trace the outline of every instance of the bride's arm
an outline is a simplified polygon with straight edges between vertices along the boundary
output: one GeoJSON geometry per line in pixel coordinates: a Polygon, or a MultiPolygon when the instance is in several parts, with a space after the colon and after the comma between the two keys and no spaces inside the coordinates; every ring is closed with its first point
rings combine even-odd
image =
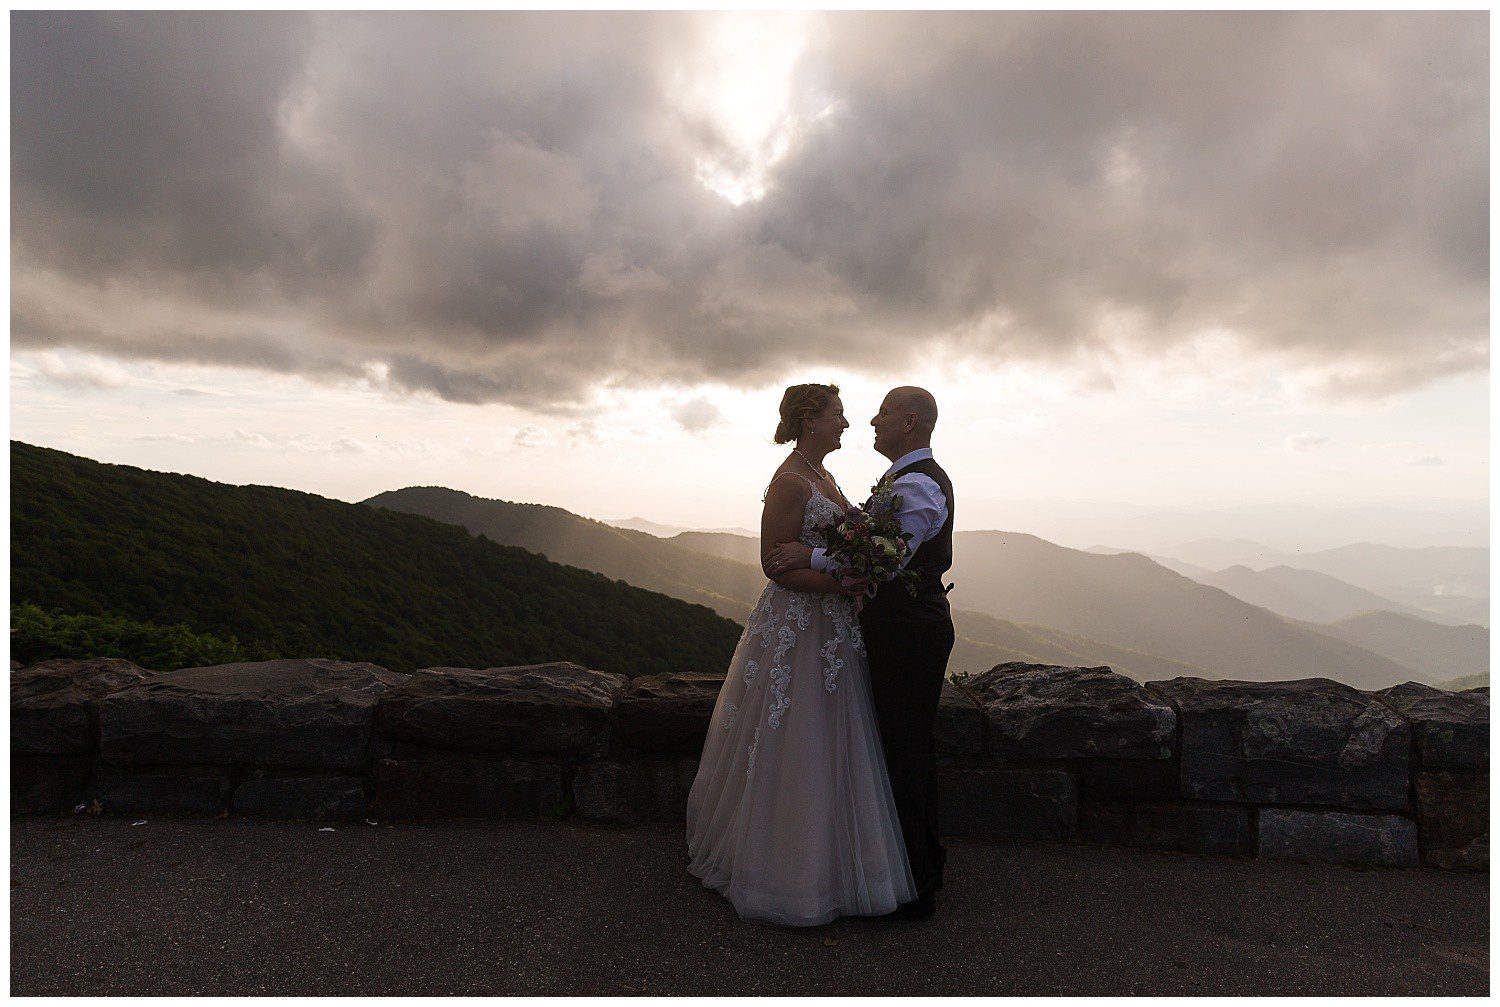
{"type": "Polygon", "coordinates": [[[763,572],[773,581],[783,587],[800,592],[851,594],[839,581],[830,576],[807,569],[784,571],[774,575],[765,566],[765,560],[779,542],[795,541],[800,536],[803,515],[811,490],[804,481],[794,478],[778,478],[772,482],[767,492],[762,516],[760,548],[763,572]]]}

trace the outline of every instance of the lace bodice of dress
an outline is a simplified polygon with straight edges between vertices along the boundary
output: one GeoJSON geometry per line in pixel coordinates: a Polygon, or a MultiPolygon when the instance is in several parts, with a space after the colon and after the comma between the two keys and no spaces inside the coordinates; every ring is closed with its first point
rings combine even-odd
{"type": "MultiPolygon", "coordinates": [[[[769,580],[741,636],[742,644],[754,637],[758,642],[744,666],[744,685],[751,686],[764,666],[769,670],[771,702],[766,723],[772,730],[779,728],[790,704],[787,691],[791,684],[793,653],[803,633],[815,629],[813,640],[820,662],[825,691],[833,694],[850,650],[864,652],[864,641],[851,600],[839,594],[793,591],[769,580]],[[817,611],[826,619],[815,628],[812,622],[817,611]]],[[[813,491],[805,506],[799,542],[815,547],[824,544],[814,529],[842,517],[844,510],[809,481],[813,491]]]]}
{"type": "Polygon", "coordinates": [[[826,543],[815,533],[816,528],[842,517],[844,512],[836,503],[828,498],[815,486],[809,483],[812,488],[812,493],[805,507],[799,541],[806,545],[814,547],[821,547],[826,543]]]}

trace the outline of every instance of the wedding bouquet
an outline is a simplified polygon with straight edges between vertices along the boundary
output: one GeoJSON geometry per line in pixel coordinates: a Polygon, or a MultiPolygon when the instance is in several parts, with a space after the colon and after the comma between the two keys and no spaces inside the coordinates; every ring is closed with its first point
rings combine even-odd
{"type": "Polygon", "coordinates": [[[918,577],[915,572],[903,569],[902,562],[909,552],[911,533],[902,531],[897,518],[902,497],[895,492],[893,480],[888,477],[875,484],[866,507],[853,507],[839,520],[822,525],[817,530],[825,543],[826,556],[839,567],[842,580],[868,579],[867,594],[872,598],[879,584],[898,580],[915,596],[918,577]]]}

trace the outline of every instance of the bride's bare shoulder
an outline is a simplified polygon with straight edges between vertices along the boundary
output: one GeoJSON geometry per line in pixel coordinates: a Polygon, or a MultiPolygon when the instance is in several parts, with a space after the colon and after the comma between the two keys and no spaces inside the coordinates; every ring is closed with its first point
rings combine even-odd
{"type": "Polygon", "coordinates": [[[767,505],[772,506],[779,504],[804,504],[813,491],[808,480],[783,465],[772,476],[763,498],[767,505]]]}

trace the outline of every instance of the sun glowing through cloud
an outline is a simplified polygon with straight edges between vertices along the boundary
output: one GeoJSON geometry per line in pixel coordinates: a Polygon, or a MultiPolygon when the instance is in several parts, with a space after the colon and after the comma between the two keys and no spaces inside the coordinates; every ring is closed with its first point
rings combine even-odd
{"type": "Polygon", "coordinates": [[[679,95],[686,113],[702,119],[712,132],[712,147],[695,158],[698,181],[737,207],[765,195],[768,172],[789,150],[800,124],[794,87],[796,65],[806,45],[810,14],[725,13],[714,15],[692,64],[681,71],[679,95]]]}

